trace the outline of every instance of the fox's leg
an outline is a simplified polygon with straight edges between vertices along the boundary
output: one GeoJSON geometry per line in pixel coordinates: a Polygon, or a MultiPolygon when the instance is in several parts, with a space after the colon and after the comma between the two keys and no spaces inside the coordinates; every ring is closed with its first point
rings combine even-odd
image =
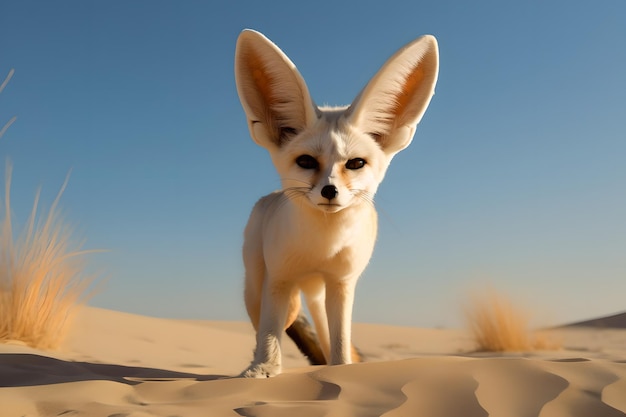
{"type": "Polygon", "coordinates": [[[263,267],[255,270],[247,270],[246,275],[244,293],[244,298],[246,309],[252,324],[255,330],[258,330],[258,327],[260,319],[261,305],[262,287],[264,279],[263,278],[264,274],[263,267]]]}
{"type": "Polygon", "coordinates": [[[329,363],[330,357],[330,346],[328,321],[325,304],[325,295],[323,285],[318,289],[310,290],[305,293],[306,296],[307,306],[313,320],[319,343],[327,363],[329,363]]]}
{"type": "Polygon", "coordinates": [[[331,281],[326,283],[326,298],[325,302],[328,319],[328,323],[330,343],[330,360],[329,364],[334,365],[352,363],[351,323],[356,279],[340,281],[336,282],[331,281]]]}
{"type": "Polygon", "coordinates": [[[257,330],[256,339],[256,347],[253,361],[250,366],[240,375],[244,377],[259,378],[265,378],[279,374],[281,370],[281,350],[280,346],[281,338],[285,325],[289,311],[289,305],[295,289],[290,285],[284,282],[274,283],[270,279],[266,279],[263,286],[261,297],[261,301],[260,318],[257,330]]]}

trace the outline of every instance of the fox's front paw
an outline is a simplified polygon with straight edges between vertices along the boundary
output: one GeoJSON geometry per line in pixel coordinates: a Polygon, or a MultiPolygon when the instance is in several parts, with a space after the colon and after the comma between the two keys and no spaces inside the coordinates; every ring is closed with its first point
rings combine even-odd
{"type": "Polygon", "coordinates": [[[269,363],[265,363],[255,364],[253,363],[244,371],[240,375],[240,377],[249,378],[268,378],[280,374],[281,370],[281,366],[276,364],[269,363]]]}

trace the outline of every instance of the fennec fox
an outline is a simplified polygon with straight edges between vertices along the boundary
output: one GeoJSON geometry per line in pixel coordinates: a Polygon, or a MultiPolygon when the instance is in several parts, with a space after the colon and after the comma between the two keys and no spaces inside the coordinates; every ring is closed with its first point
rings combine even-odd
{"type": "Polygon", "coordinates": [[[329,365],[352,363],[351,318],[356,282],[371,258],[377,232],[377,214],[372,200],[393,156],[410,144],[417,126],[433,95],[438,73],[438,49],[436,39],[428,35],[412,41],[393,55],[370,81],[349,107],[318,107],[312,100],[304,80],[294,65],[280,49],[263,35],[246,29],[239,36],[236,49],[235,70],[237,88],[252,139],[268,151],[281,179],[282,189],[260,199],[254,207],[245,230],[243,257],[245,268],[245,304],[256,333],[256,347],[253,360],[241,376],[263,378],[281,373],[281,335],[300,315],[302,292],[314,323],[324,357],[329,365]]]}

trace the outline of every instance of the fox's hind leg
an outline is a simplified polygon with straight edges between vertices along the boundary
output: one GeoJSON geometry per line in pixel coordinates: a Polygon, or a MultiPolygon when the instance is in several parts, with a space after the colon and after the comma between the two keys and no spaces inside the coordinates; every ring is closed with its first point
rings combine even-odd
{"type": "Polygon", "coordinates": [[[325,358],[325,363],[329,363],[330,355],[330,349],[328,321],[326,312],[325,301],[325,296],[324,285],[320,284],[317,288],[307,288],[306,295],[307,306],[314,324],[320,346],[325,358]]]}

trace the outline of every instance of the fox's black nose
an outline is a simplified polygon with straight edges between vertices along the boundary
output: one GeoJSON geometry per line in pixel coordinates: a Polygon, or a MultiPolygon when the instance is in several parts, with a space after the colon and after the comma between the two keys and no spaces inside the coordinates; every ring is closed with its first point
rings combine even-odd
{"type": "Polygon", "coordinates": [[[322,188],[321,193],[322,196],[327,199],[330,200],[334,199],[337,195],[338,193],[338,189],[333,185],[327,185],[322,188]]]}

